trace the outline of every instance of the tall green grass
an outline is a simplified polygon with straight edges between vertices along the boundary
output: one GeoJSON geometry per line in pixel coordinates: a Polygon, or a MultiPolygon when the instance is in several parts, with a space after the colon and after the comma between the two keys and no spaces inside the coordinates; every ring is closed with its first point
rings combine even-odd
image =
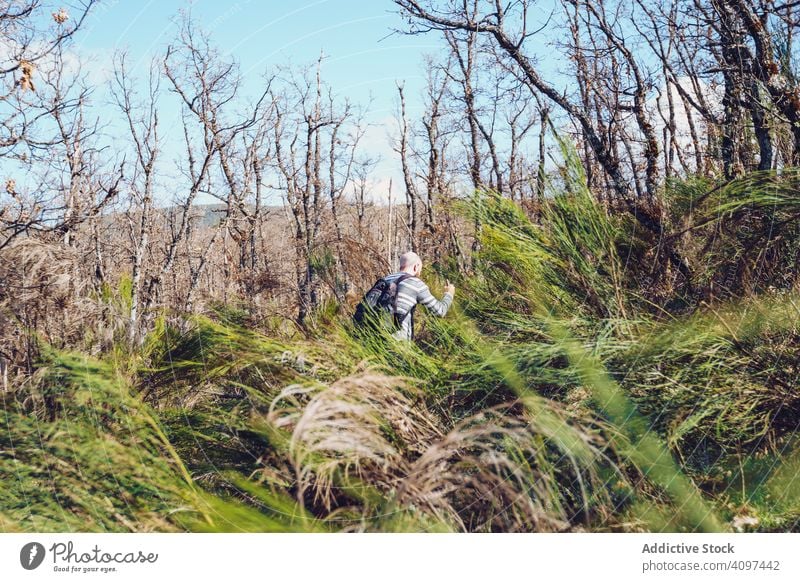
{"type": "MultiPolygon", "coordinates": [[[[445,319],[420,314],[417,342],[396,342],[382,332],[367,334],[354,329],[345,316],[318,328],[313,338],[291,341],[261,334],[223,309],[201,317],[160,319],[136,354],[121,352],[99,359],[43,347],[36,373],[3,395],[5,429],[0,446],[0,526],[9,531],[653,531],[798,530],[797,434],[800,400],[796,384],[800,297],[788,289],[722,303],[705,302],[694,314],[678,313],[653,303],[627,270],[622,251],[634,245],[624,219],[608,214],[588,192],[580,166],[564,145],[566,163],[535,224],[513,203],[493,193],[478,193],[463,209],[481,225],[479,250],[470,276],[444,273],[458,281],[457,301],[445,319]]],[[[758,200],[738,183],[697,195],[698,184],[688,184],[671,220],[696,212],[698,229],[709,227],[711,205],[727,216],[758,200]]],[[[435,291],[441,281],[426,275],[435,291]]]]}

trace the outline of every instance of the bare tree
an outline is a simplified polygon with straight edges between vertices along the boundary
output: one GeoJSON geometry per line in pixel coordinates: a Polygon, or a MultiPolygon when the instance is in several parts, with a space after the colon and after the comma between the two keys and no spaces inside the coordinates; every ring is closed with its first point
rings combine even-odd
{"type": "Polygon", "coordinates": [[[236,100],[241,88],[241,80],[236,62],[222,59],[217,50],[212,47],[207,34],[196,28],[189,15],[184,15],[181,25],[180,44],[168,47],[163,61],[164,73],[181,102],[187,160],[185,171],[190,181],[190,186],[177,214],[165,260],[159,273],[150,279],[147,296],[151,302],[166,276],[172,268],[180,246],[183,242],[189,245],[187,255],[188,281],[184,296],[184,308],[190,310],[197,290],[212,253],[230,234],[231,223],[237,211],[242,212],[246,187],[233,172],[233,160],[236,155],[235,144],[240,135],[260,122],[270,89],[269,82],[254,103],[243,114],[236,111],[236,100]],[[206,240],[190,244],[192,208],[197,195],[204,187],[204,192],[220,201],[223,205],[220,217],[206,240]],[[225,186],[218,189],[214,183],[212,170],[216,161],[225,186]]]}
{"type": "MultiPolygon", "coordinates": [[[[476,33],[490,41],[498,49],[500,57],[510,62],[505,66],[533,91],[546,97],[578,124],[593,155],[609,180],[609,185],[616,197],[641,225],[658,237],[663,233],[664,227],[658,206],[643,204],[635,197],[635,190],[621,163],[617,151],[618,139],[606,132],[607,125],[595,122],[582,104],[575,102],[540,74],[533,59],[526,53],[526,41],[537,33],[528,29],[529,1],[525,0],[504,4],[498,0],[486,3],[483,10],[476,4],[409,0],[394,0],[410,24],[409,34],[418,34],[430,31],[476,33]]],[[[639,124],[647,128],[646,147],[649,151],[647,188],[656,189],[657,170],[652,154],[657,154],[658,146],[653,140],[652,130],[644,113],[645,78],[640,70],[633,98],[633,112],[639,114],[639,124]]],[[[631,53],[611,26],[597,13],[606,30],[605,38],[619,53],[631,55],[626,61],[629,67],[634,60],[631,53]]],[[[664,254],[683,275],[688,284],[690,280],[689,269],[674,248],[663,248],[664,254]]],[[[619,113],[621,102],[619,98],[614,98],[612,115],[619,113]]],[[[631,149],[629,156],[633,163],[634,153],[631,149]]],[[[624,139],[623,146],[631,147],[624,139]]],[[[599,20],[593,15],[595,23],[599,20]]]]}
{"type": "MultiPolygon", "coordinates": [[[[651,202],[655,200],[659,179],[658,159],[659,155],[659,144],[646,107],[646,102],[653,84],[648,73],[634,55],[628,44],[619,22],[609,21],[604,5],[580,0],[566,0],[568,4],[582,9],[585,25],[595,27],[603,36],[608,43],[603,51],[605,58],[609,58],[609,51],[613,51],[625,65],[627,74],[630,78],[630,89],[623,89],[621,98],[630,100],[615,99],[614,107],[624,111],[632,112],[642,136],[643,146],[641,150],[645,166],[645,191],[651,202]]],[[[631,156],[631,166],[635,175],[635,156],[631,156]]],[[[617,82],[622,86],[628,86],[629,83],[617,82]]],[[[625,139],[625,131],[619,134],[625,139]]]]}
{"type": "Polygon", "coordinates": [[[339,208],[345,189],[350,184],[359,142],[363,136],[363,130],[353,106],[346,101],[340,105],[330,89],[323,83],[321,72],[324,57],[320,56],[313,71],[300,75],[290,74],[286,80],[288,89],[281,94],[271,94],[276,108],[276,122],[274,126],[275,164],[279,179],[279,189],[284,192],[287,206],[294,225],[295,246],[295,277],[298,293],[298,324],[306,326],[308,317],[320,302],[320,282],[326,278],[336,296],[342,298],[347,288],[347,275],[338,270],[344,267],[329,250],[319,243],[324,223],[329,216],[333,227],[334,247],[342,248],[343,234],[341,230],[339,208]],[[336,272],[342,275],[341,281],[337,281],[336,272]]]}
{"type": "Polygon", "coordinates": [[[492,9],[484,14],[452,6],[444,11],[428,7],[415,0],[394,0],[410,18],[412,34],[433,30],[474,32],[490,36],[507,57],[515,63],[520,78],[531,87],[551,100],[579,123],[596,159],[609,177],[613,188],[641,223],[654,232],[658,232],[662,229],[657,219],[644,211],[634,202],[630,185],[623,172],[618,158],[613,151],[614,143],[599,132],[583,108],[570,100],[560,91],[541,76],[533,62],[523,51],[524,42],[533,34],[527,28],[527,17],[529,2],[525,0],[504,6],[499,1],[492,4],[492,9]],[[519,23],[515,30],[508,28],[508,13],[515,10],[513,22],[519,23]]]}
{"type": "MultiPolygon", "coordinates": [[[[53,99],[53,93],[43,86],[43,76],[60,75],[63,70],[63,50],[81,26],[96,0],[84,0],[70,13],[62,9],[51,15],[52,26],[47,27],[46,6],[39,0],[12,1],[2,0],[0,4],[0,44],[3,48],[0,58],[0,159],[7,159],[6,171],[11,172],[17,167],[20,175],[27,172],[38,159],[51,159],[51,147],[64,144],[63,132],[53,122],[55,116],[74,108],[75,102],[66,103],[53,99]]],[[[83,218],[76,214],[68,216],[42,184],[25,185],[9,174],[3,177],[4,186],[0,193],[0,249],[8,245],[19,235],[33,231],[47,231],[56,228],[68,231],[83,218]]]]}
{"type": "Polygon", "coordinates": [[[418,212],[417,208],[420,203],[420,195],[417,189],[410,158],[410,147],[411,135],[406,108],[404,88],[402,84],[397,85],[400,103],[399,122],[399,137],[395,150],[399,155],[403,175],[406,204],[407,227],[409,234],[409,247],[415,251],[419,249],[418,228],[418,212]]]}
{"type": "MultiPolygon", "coordinates": [[[[156,163],[160,153],[158,119],[158,102],[160,83],[160,74],[157,61],[151,63],[147,80],[145,97],[139,99],[128,71],[125,53],[118,53],[115,57],[115,69],[111,92],[115,101],[125,118],[134,151],[134,161],[129,171],[130,207],[126,213],[130,225],[132,250],[131,299],[128,334],[129,341],[134,344],[142,334],[140,322],[145,265],[144,259],[151,240],[154,218],[154,193],[156,174],[156,163]]],[[[149,305],[150,299],[143,301],[149,305]]]]}

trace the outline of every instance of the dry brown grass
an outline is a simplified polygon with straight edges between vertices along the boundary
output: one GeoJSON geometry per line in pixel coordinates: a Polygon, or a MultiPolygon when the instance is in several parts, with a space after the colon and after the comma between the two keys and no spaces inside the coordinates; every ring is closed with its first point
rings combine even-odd
{"type": "Polygon", "coordinates": [[[329,386],[320,385],[310,386],[292,385],[283,390],[272,403],[268,420],[277,428],[291,433],[288,445],[288,453],[294,468],[299,498],[303,498],[308,490],[313,492],[313,499],[329,510],[335,505],[337,485],[366,482],[384,493],[396,487],[407,471],[410,459],[421,454],[425,446],[441,434],[437,421],[414,396],[414,391],[403,379],[366,371],[337,381],[329,386]]]}
{"type": "MultiPolygon", "coordinates": [[[[367,370],[326,385],[290,385],[274,399],[266,421],[285,437],[284,449],[293,472],[297,501],[315,504],[330,515],[351,503],[355,489],[379,492],[382,498],[395,500],[384,511],[422,513],[430,523],[445,524],[456,531],[565,531],[580,523],[589,505],[611,505],[597,467],[614,465],[603,454],[604,440],[596,433],[585,433],[584,444],[591,458],[577,460],[553,444],[558,435],[520,415],[521,408],[506,407],[484,411],[468,418],[448,432],[444,421],[428,410],[417,392],[406,380],[367,370]]],[[[376,508],[363,504],[361,520],[382,519],[388,516],[367,513],[376,508]]]]}
{"type": "MultiPolygon", "coordinates": [[[[588,505],[590,496],[595,496],[594,504],[605,497],[599,477],[591,464],[582,464],[553,448],[542,428],[510,413],[507,407],[484,411],[464,420],[442,439],[435,443],[412,465],[399,493],[400,502],[422,506],[438,519],[451,524],[461,531],[564,531],[576,527],[577,512],[588,505]],[[571,491],[578,492],[577,499],[570,496],[571,491]]],[[[594,461],[600,463],[606,461],[597,447],[594,461]]]]}
{"type": "Polygon", "coordinates": [[[116,331],[124,326],[122,314],[111,305],[103,303],[93,284],[93,278],[87,271],[87,261],[80,249],[53,242],[27,237],[18,239],[0,252],[0,325],[3,329],[0,339],[0,348],[7,359],[17,366],[29,367],[34,343],[30,332],[35,332],[42,340],[56,347],[85,346],[85,341],[90,338],[94,348],[109,346],[116,331]]]}

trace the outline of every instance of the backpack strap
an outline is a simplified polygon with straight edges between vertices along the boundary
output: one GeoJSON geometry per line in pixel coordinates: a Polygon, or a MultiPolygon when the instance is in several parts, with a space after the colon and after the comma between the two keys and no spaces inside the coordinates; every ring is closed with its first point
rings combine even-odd
{"type": "MultiPolygon", "coordinates": [[[[403,322],[410,314],[412,318],[412,327],[413,325],[413,311],[416,306],[413,306],[410,311],[401,318],[398,317],[397,310],[397,301],[399,294],[400,284],[407,279],[414,276],[405,272],[396,279],[396,291],[393,298],[392,309],[392,314],[395,322],[399,329],[402,325],[403,322]]],[[[412,336],[413,334],[413,326],[412,328],[412,336]]]]}
{"type": "Polygon", "coordinates": [[[392,303],[392,308],[394,314],[397,310],[397,301],[399,294],[400,284],[407,279],[413,277],[413,275],[405,273],[401,275],[396,279],[396,292],[393,298],[392,303]]]}

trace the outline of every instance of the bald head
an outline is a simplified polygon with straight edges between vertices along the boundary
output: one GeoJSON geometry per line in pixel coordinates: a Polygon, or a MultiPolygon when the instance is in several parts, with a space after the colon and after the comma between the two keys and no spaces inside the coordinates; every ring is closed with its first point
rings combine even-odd
{"type": "Polygon", "coordinates": [[[399,261],[399,267],[401,271],[407,272],[417,276],[421,270],[422,264],[421,258],[413,251],[409,251],[400,256],[399,261]]]}

